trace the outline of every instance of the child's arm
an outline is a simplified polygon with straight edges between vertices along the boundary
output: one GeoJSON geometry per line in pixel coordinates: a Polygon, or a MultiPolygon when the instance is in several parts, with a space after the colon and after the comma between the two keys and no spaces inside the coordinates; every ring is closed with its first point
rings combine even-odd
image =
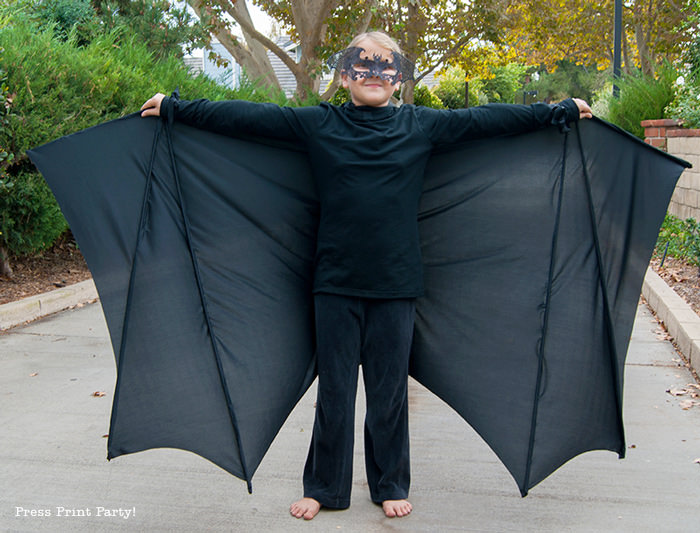
{"type": "Polygon", "coordinates": [[[590,108],[585,101],[577,99],[568,99],[558,104],[550,105],[542,103],[529,105],[493,104],[460,110],[432,110],[424,108],[416,108],[424,130],[434,144],[444,144],[457,143],[480,138],[527,132],[552,124],[567,123],[583,118],[593,117],[590,108]]]}
{"type": "Polygon", "coordinates": [[[295,140],[307,136],[308,120],[318,110],[314,108],[283,108],[274,104],[262,104],[238,100],[220,101],[214,102],[203,99],[190,101],[169,98],[159,92],[144,103],[141,109],[143,117],[150,116],[161,116],[166,119],[170,118],[198,128],[230,136],[251,135],[280,139],[295,140]]]}

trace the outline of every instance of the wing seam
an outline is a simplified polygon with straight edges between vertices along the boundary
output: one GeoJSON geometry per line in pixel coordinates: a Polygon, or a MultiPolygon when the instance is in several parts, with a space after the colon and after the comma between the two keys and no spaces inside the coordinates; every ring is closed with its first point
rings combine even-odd
{"type": "Polygon", "coordinates": [[[542,325],[542,331],[538,348],[538,365],[535,392],[533,402],[532,415],[524,480],[520,490],[523,497],[527,495],[529,487],[531,469],[533,458],[539,402],[542,394],[546,363],[544,354],[548,329],[551,303],[553,277],[555,262],[555,257],[558,241],[561,212],[561,208],[563,201],[564,180],[566,171],[566,164],[568,140],[568,133],[564,133],[561,169],[559,179],[559,188],[557,202],[557,207],[551,245],[549,269],[545,295],[544,310],[542,325]]]}
{"type": "Polygon", "coordinates": [[[182,193],[173,146],[170,124],[165,124],[165,128],[169,154],[185,229],[185,235],[193,266],[196,282],[207,327],[211,337],[212,348],[215,358],[220,379],[239,452],[243,472],[249,493],[252,493],[252,485],[244,455],[241,438],[226,379],[223,370],[220,354],[215,340],[206,298],[204,293],[197,256],[193,248],[191,230],[182,193]]]}
{"type": "Polygon", "coordinates": [[[134,287],[135,265],[138,251],[144,231],[148,215],[148,211],[147,207],[151,193],[153,170],[160,133],[160,126],[155,128],[143,199],[141,209],[137,235],[132,257],[127,296],[122,327],[120,345],[117,363],[117,376],[112,410],[110,420],[110,428],[107,447],[108,451],[107,459],[110,460],[116,456],[112,454],[111,450],[113,434],[112,429],[116,427],[122,371],[127,337],[127,325],[129,322],[134,287]]]}
{"type": "Polygon", "coordinates": [[[607,274],[604,267],[599,237],[596,222],[596,215],[590,181],[584,154],[579,127],[576,123],[578,143],[581,159],[585,186],[587,195],[590,219],[599,273],[599,282],[603,299],[605,325],[608,332],[608,342],[610,353],[610,363],[615,397],[618,429],[622,441],[620,447],[617,451],[620,458],[624,458],[626,449],[622,413],[621,383],[620,374],[615,363],[618,359],[617,346],[609,298],[606,284],[607,274]]]}

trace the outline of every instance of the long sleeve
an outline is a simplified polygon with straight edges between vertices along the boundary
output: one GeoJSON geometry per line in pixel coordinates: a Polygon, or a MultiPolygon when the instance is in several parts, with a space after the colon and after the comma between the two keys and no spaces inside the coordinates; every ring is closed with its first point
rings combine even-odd
{"type": "Polygon", "coordinates": [[[460,110],[436,110],[419,107],[415,110],[423,130],[434,145],[452,144],[480,138],[527,132],[552,124],[565,124],[579,118],[578,108],[574,100],[568,99],[560,103],[552,105],[537,103],[531,105],[501,104],[492,104],[460,110]]]}
{"type": "Polygon", "coordinates": [[[173,119],[191,126],[225,135],[238,137],[248,135],[287,140],[303,140],[308,137],[321,109],[317,107],[297,108],[283,107],[269,103],[255,103],[242,100],[212,101],[201,99],[189,101],[170,97],[162,100],[161,107],[161,116],[165,119],[173,119]]]}

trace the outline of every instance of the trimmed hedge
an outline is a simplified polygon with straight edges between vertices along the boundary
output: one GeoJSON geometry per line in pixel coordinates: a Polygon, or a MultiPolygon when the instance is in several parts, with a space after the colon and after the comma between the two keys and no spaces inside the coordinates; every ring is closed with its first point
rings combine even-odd
{"type": "Polygon", "coordinates": [[[23,12],[11,13],[8,8],[0,11],[0,86],[3,106],[0,124],[0,188],[0,247],[15,255],[35,253],[49,247],[67,227],[53,197],[25,154],[26,150],[57,138],[138,110],[144,101],[156,92],[169,92],[176,88],[186,97],[206,97],[212,99],[235,98],[236,92],[220,86],[203,76],[192,77],[178,58],[172,56],[157,61],[137,37],[124,28],[119,28],[84,45],[79,45],[74,31],[65,39],[50,28],[41,29],[23,12]]]}

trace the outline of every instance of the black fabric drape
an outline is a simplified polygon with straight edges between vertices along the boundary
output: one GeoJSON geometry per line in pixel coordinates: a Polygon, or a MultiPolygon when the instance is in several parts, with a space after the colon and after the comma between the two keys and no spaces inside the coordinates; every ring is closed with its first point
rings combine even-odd
{"type": "MultiPolygon", "coordinates": [[[[63,138],[28,152],[53,190],[93,273],[109,328],[118,369],[107,457],[158,447],[172,447],[193,451],[248,482],[290,411],[314,379],[312,277],[318,209],[306,154],[292,147],[227,137],[133,115],[63,138]]],[[[488,443],[512,474],[523,494],[574,455],[603,448],[625,455],[621,405],[624,361],[644,273],[676,181],[686,163],[650,147],[598,119],[583,121],[565,135],[553,127],[529,134],[473,142],[434,154],[428,165],[419,217],[427,293],[419,299],[410,373],[460,413],[488,443]]]]}

